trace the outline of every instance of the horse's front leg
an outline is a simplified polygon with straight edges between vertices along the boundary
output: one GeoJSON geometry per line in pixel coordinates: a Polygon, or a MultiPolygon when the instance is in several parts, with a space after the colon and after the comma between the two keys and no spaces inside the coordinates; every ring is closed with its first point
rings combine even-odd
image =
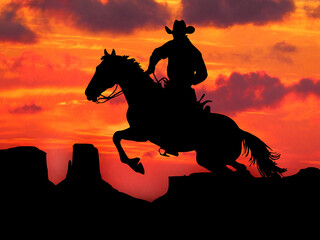
{"type": "Polygon", "coordinates": [[[141,160],[139,158],[129,159],[122,146],[121,145],[121,140],[129,140],[141,142],[144,142],[148,140],[143,134],[139,133],[139,131],[134,130],[131,128],[127,128],[127,129],[120,131],[115,132],[113,136],[113,141],[119,153],[120,158],[121,162],[128,164],[133,170],[142,174],[144,174],[144,169],[142,163],[138,162],[141,160]]]}

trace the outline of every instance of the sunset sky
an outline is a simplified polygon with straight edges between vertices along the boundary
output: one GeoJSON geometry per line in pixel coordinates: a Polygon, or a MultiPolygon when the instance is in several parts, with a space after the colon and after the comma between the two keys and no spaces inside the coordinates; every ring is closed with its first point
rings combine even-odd
{"type": "MultiPolygon", "coordinates": [[[[158,155],[158,147],[149,143],[137,143],[123,140],[123,145],[130,158],[140,157],[146,171],[145,175],[135,173],[126,165],[121,163],[112,141],[113,132],[129,127],[126,121],[127,104],[122,96],[105,104],[97,104],[87,101],[84,92],[98,64],[105,48],[110,52],[115,49],[117,54],[133,56],[145,70],[152,51],[172,38],[164,29],[166,25],[171,28],[175,19],[184,19],[187,25],[193,25],[197,31],[188,37],[202,53],[208,72],[208,79],[194,88],[199,95],[206,91],[206,98],[214,100],[211,106],[212,111],[228,115],[244,130],[256,135],[281,155],[278,165],[288,169],[286,175],[290,175],[305,167],[320,167],[320,0],[119,0],[1,0],[0,8],[0,148],[31,145],[47,152],[49,179],[56,184],[64,179],[67,169],[67,162],[72,156],[73,143],[93,143],[99,150],[102,177],[118,190],[139,198],[153,200],[166,192],[168,188],[168,176],[179,176],[207,170],[197,165],[194,152],[183,153],[178,157],[165,158],[158,155]]],[[[157,77],[166,76],[166,60],[157,64],[156,73],[157,77]]],[[[258,177],[256,167],[249,167],[250,171],[258,177]]],[[[241,162],[248,164],[248,159],[241,157],[241,162]]]]}

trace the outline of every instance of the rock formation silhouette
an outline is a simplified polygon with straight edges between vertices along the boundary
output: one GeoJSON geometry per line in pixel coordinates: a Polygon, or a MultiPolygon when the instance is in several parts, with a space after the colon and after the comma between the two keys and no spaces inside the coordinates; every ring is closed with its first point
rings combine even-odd
{"type": "Polygon", "coordinates": [[[1,172],[0,177],[0,184],[2,192],[8,194],[15,194],[28,192],[39,193],[46,193],[53,190],[54,185],[48,178],[48,173],[46,157],[46,153],[42,151],[35,147],[28,146],[26,147],[17,147],[1,150],[0,151],[1,172]]]}
{"type": "MultiPolygon", "coordinates": [[[[0,207],[3,217],[7,219],[14,217],[33,216],[36,220],[37,224],[43,224],[54,219],[60,219],[60,221],[72,221],[74,225],[79,224],[87,219],[97,223],[101,220],[98,216],[105,215],[112,219],[125,216],[147,213],[151,204],[146,201],[132,197],[124,193],[119,192],[101,178],[99,163],[99,156],[98,151],[92,144],[75,144],[73,147],[73,157],[69,164],[66,178],[55,186],[48,178],[48,173],[46,157],[46,153],[35,147],[18,147],[0,150],[1,174],[0,180],[1,202],[0,207]]],[[[21,224],[21,226],[28,224],[28,219],[21,224]]],[[[67,225],[71,222],[65,222],[67,225]]]]}
{"type": "Polygon", "coordinates": [[[108,188],[112,187],[102,180],[100,172],[98,151],[93,145],[89,144],[75,144],[73,147],[73,156],[72,161],[69,161],[68,166],[66,177],[62,182],[57,185],[57,189],[63,191],[71,191],[75,190],[86,189],[97,190],[102,184],[106,184],[107,189],[108,188]]]}
{"type": "Polygon", "coordinates": [[[91,144],[74,144],[73,149],[73,158],[69,163],[66,178],[55,186],[48,178],[48,171],[46,161],[46,153],[35,147],[19,147],[0,150],[1,174],[0,188],[2,195],[2,210],[7,210],[9,215],[19,216],[26,208],[33,216],[36,211],[53,219],[56,217],[75,220],[92,219],[98,220],[97,216],[108,216],[110,220],[117,217],[122,219],[126,216],[139,216],[145,219],[152,219],[162,216],[170,217],[185,214],[199,213],[214,214],[222,219],[235,215],[240,218],[249,215],[286,215],[298,212],[307,215],[315,211],[320,201],[319,193],[320,179],[320,169],[311,167],[300,170],[297,174],[281,178],[255,178],[247,171],[236,171],[224,176],[213,173],[195,173],[188,176],[175,176],[169,177],[169,187],[168,192],[151,203],[143,200],[132,197],[115,189],[101,178],[98,150],[91,144]]]}
{"type": "Polygon", "coordinates": [[[73,202],[75,208],[80,205],[89,207],[90,208],[97,208],[101,211],[113,211],[122,211],[130,209],[141,208],[143,209],[151,204],[149,202],[132,197],[124,193],[119,192],[101,178],[98,149],[91,144],[74,144],[73,149],[73,156],[72,161],[69,161],[67,174],[65,179],[56,186],[57,195],[63,197],[62,199],[66,198],[73,202]]]}
{"type": "Polygon", "coordinates": [[[297,212],[301,212],[305,214],[315,211],[320,201],[319,191],[320,181],[320,169],[311,167],[300,170],[297,174],[291,176],[280,178],[255,178],[248,172],[244,173],[239,171],[223,177],[210,173],[195,173],[188,176],[177,176],[169,177],[169,188],[167,193],[157,199],[153,203],[154,207],[158,207],[163,211],[171,212],[173,210],[177,212],[184,212],[186,208],[191,212],[202,212],[218,214],[220,217],[227,217],[231,214],[239,216],[261,214],[267,216],[271,214],[291,215],[297,212]],[[219,209],[223,209],[220,216],[219,209]]]}

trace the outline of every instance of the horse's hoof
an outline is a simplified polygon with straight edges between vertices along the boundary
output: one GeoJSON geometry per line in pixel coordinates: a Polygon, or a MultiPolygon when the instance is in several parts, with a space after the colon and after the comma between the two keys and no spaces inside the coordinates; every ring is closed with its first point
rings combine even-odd
{"type": "Polygon", "coordinates": [[[145,173],[144,168],[142,164],[143,163],[138,162],[140,161],[140,158],[133,158],[135,159],[130,159],[127,163],[134,171],[139,173],[143,174],[145,173]]]}
{"type": "Polygon", "coordinates": [[[128,163],[134,165],[138,165],[139,161],[140,163],[140,158],[132,158],[134,159],[130,159],[129,158],[128,163]]]}
{"type": "Polygon", "coordinates": [[[142,164],[143,163],[138,163],[140,164],[136,165],[135,169],[132,169],[135,171],[139,173],[144,174],[145,172],[144,168],[142,164]]]}
{"type": "Polygon", "coordinates": [[[135,165],[133,164],[128,164],[135,172],[143,174],[145,173],[144,168],[142,164],[143,163],[139,163],[135,165]]]}

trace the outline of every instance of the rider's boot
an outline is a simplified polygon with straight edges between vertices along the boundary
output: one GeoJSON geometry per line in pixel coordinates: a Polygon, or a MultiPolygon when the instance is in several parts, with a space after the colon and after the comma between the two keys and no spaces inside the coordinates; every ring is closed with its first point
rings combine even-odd
{"type": "Polygon", "coordinates": [[[179,157],[179,153],[176,151],[167,150],[166,153],[177,157],[178,155],[179,157]]]}

